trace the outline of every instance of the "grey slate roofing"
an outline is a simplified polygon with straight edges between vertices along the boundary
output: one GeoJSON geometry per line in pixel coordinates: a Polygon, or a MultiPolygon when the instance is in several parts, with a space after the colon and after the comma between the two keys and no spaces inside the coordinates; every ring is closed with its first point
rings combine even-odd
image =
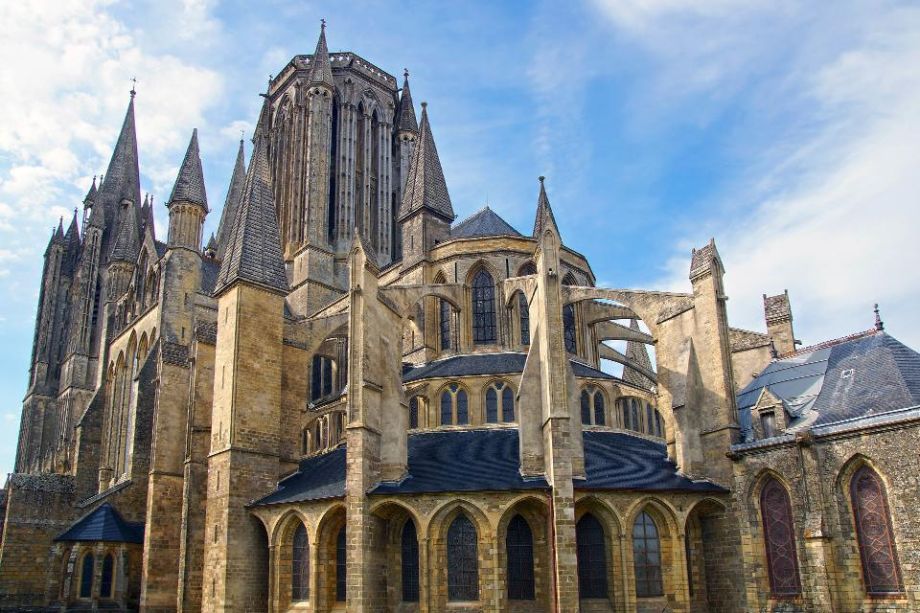
{"type": "MultiPolygon", "coordinates": [[[[516,428],[483,429],[424,432],[408,435],[408,476],[400,482],[381,482],[368,493],[384,495],[474,491],[545,490],[549,487],[543,477],[523,479],[519,470],[519,434],[516,428]]],[[[674,464],[668,460],[664,445],[623,433],[586,431],[584,435],[586,471],[586,479],[573,481],[576,489],[591,490],[631,489],[635,490],[721,492],[725,490],[707,481],[694,481],[678,473],[674,464]]],[[[254,502],[255,506],[298,502],[345,496],[346,449],[343,445],[325,454],[302,460],[297,472],[281,481],[274,492],[254,502]]]]}
{"type": "Polygon", "coordinates": [[[791,309],[789,300],[788,291],[783,292],[785,293],[774,296],[769,296],[763,294],[764,309],[766,321],[769,321],[784,318],[791,317],[791,309]]]}
{"type": "Polygon", "coordinates": [[[714,239],[699,249],[693,249],[692,253],[690,271],[692,277],[695,271],[708,268],[711,261],[720,259],[714,240],[714,239]]]}
{"type": "Polygon", "coordinates": [[[108,503],[104,503],[77,521],[66,531],[53,540],[58,541],[81,541],[98,542],[102,541],[143,544],[144,539],[144,524],[125,521],[117,511],[108,503]]]}
{"type": "Polygon", "coordinates": [[[138,205],[140,204],[140,192],[139,169],[134,111],[134,93],[132,89],[131,98],[121,130],[108,167],[98,191],[96,200],[104,205],[108,212],[114,212],[122,200],[126,199],[138,205]]]}
{"type": "MultiPolygon", "coordinates": [[[[528,354],[513,352],[464,355],[454,356],[432,362],[416,367],[406,368],[403,373],[403,382],[409,382],[425,379],[481,375],[513,374],[522,372],[528,354]]],[[[613,376],[578,362],[570,360],[575,376],[606,379],[613,379],[613,376]]]]}
{"type": "Polygon", "coordinates": [[[920,404],[920,355],[884,332],[873,329],[868,331],[800,350],[795,353],[772,362],[737,395],[739,419],[746,441],[751,437],[751,411],[765,388],[781,401],[790,418],[788,429],[792,430],[873,416],[890,411],[920,404]]]}
{"type": "Polygon", "coordinates": [[[408,71],[404,71],[404,81],[400,98],[398,110],[397,131],[406,131],[414,133],[418,133],[418,124],[411,95],[408,78],[408,71]]]}
{"type": "Polygon", "coordinates": [[[548,198],[546,194],[544,182],[545,178],[539,177],[540,187],[532,237],[537,238],[542,234],[544,229],[550,226],[554,227],[558,234],[558,228],[548,198]]]}
{"type": "Polygon", "coordinates": [[[522,235],[497,214],[487,205],[453,227],[450,234],[451,238],[465,238],[489,236],[520,236],[522,235]]]}
{"type": "Polygon", "coordinates": [[[167,250],[167,244],[164,242],[155,239],[154,243],[158,258],[162,258],[165,254],[167,250]]]}
{"type": "Polygon", "coordinates": [[[125,261],[135,263],[140,251],[138,208],[133,204],[129,203],[122,207],[119,217],[119,222],[115,239],[110,256],[110,261],[125,261]]]}
{"type": "Polygon", "coordinates": [[[418,139],[409,169],[405,190],[399,212],[399,221],[422,209],[427,209],[451,223],[455,217],[439,158],[430,127],[426,103],[422,103],[422,114],[418,139]]]}
{"type": "Polygon", "coordinates": [[[94,202],[97,194],[96,177],[94,175],[91,186],[88,191],[83,201],[85,203],[90,202],[94,202]]]}
{"type": "Polygon", "coordinates": [[[206,212],[208,211],[207,199],[199,150],[197,131],[197,127],[193,132],[183,161],[169,199],[168,204],[179,201],[191,202],[203,206],[206,212]]]}
{"type": "Polygon", "coordinates": [[[310,79],[310,84],[322,84],[327,86],[332,89],[334,85],[325,34],[325,22],[321,26],[321,31],[312,60],[310,79]]]}
{"type": "Polygon", "coordinates": [[[612,489],[726,492],[724,488],[705,480],[695,481],[679,473],[674,463],[668,459],[665,445],[626,433],[597,431],[583,431],[586,479],[574,481],[574,488],[584,490],[605,490],[612,489]]]}
{"type": "Polygon", "coordinates": [[[225,254],[214,290],[216,294],[237,280],[246,281],[279,291],[287,291],[288,287],[278,226],[271,188],[267,155],[267,137],[259,136],[250,165],[243,196],[235,216],[225,254]]]}
{"type": "Polygon", "coordinates": [[[223,260],[236,211],[242,196],[246,178],[244,144],[241,138],[236,160],[219,222],[217,234],[217,248],[216,259],[223,260]]]}
{"type": "Polygon", "coordinates": [[[208,294],[213,294],[217,281],[220,270],[220,262],[205,257],[201,259],[201,287],[202,291],[208,294]]]}

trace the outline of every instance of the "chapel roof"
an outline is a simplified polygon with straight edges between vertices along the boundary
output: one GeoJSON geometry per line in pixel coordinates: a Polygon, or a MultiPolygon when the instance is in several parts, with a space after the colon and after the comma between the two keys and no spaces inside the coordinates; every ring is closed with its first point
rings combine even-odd
{"type": "Polygon", "coordinates": [[[55,541],[83,541],[98,542],[103,541],[141,544],[144,540],[144,523],[126,522],[113,506],[108,503],[104,503],[78,520],[67,530],[56,538],[55,541]]]}
{"type": "Polygon", "coordinates": [[[489,207],[485,206],[451,228],[450,238],[467,238],[491,236],[521,236],[521,234],[489,207]]]}

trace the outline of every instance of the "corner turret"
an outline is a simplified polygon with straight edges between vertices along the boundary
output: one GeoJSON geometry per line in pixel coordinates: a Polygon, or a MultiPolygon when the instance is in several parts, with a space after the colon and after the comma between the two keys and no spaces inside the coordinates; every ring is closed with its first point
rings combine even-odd
{"type": "Polygon", "coordinates": [[[203,224],[208,211],[207,200],[199,151],[197,129],[194,129],[184,159],[167,205],[169,212],[168,248],[183,248],[198,252],[201,246],[203,224]]]}

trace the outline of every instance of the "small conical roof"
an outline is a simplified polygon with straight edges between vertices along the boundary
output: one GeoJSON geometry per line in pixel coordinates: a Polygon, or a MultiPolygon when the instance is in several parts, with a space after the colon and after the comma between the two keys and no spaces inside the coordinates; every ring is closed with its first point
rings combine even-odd
{"type": "Polygon", "coordinates": [[[84,204],[89,203],[94,203],[97,195],[96,177],[94,174],[91,186],[83,200],[84,204]]]}
{"type": "Polygon", "coordinates": [[[401,221],[410,215],[424,208],[429,210],[443,218],[450,224],[455,218],[444,175],[430,127],[427,111],[427,104],[423,102],[419,135],[409,170],[399,216],[401,221]]]}
{"type": "Polygon", "coordinates": [[[77,214],[77,209],[75,208],[71,222],[65,235],[65,241],[69,244],[75,240],[79,243],[80,238],[79,233],[79,228],[77,214]]]}
{"type": "Polygon", "coordinates": [[[218,227],[217,234],[216,255],[217,259],[223,259],[237,208],[242,196],[246,177],[244,144],[242,138],[239,143],[239,147],[225,202],[218,227]]]}
{"type": "Polygon", "coordinates": [[[153,210],[153,200],[148,193],[145,197],[143,206],[141,208],[142,231],[145,232],[149,230],[151,236],[155,241],[155,226],[153,210]]]}
{"type": "Polygon", "coordinates": [[[129,200],[136,204],[140,202],[140,187],[137,142],[134,112],[134,91],[132,90],[131,97],[123,124],[110,162],[99,189],[100,197],[96,201],[101,201],[112,210],[116,209],[123,200],[129,200]]]}
{"type": "Polygon", "coordinates": [[[214,232],[212,232],[208,241],[205,248],[205,252],[211,255],[215,255],[217,250],[217,243],[214,232]]]}
{"type": "Polygon", "coordinates": [[[325,20],[323,20],[321,26],[321,31],[311,63],[310,84],[314,85],[321,84],[333,89],[334,85],[325,34],[325,20]]]}
{"type": "Polygon", "coordinates": [[[197,132],[197,127],[193,132],[181,167],[171,194],[168,204],[181,201],[199,204],[208,212],[207,200],[202,168],[199,152],[197,132]]]}
{"type": "Polygon", "coordinates": [[[234,218],[228,242],[218,276],[214,293],[218,294],[237,281],[244,281],[282,292],[286,292],[288,288],[278,225],[272,193],[267,148],[267,138],[259,137],[257,141],[246,179],[243,195],[234,218]]]}
{"type": "Polygon", "coordinates": [[[126,204],[122,209],[119,221],[117,232],[110,256],[110,261],[125,261],[133,263],[137,260],[140,248],[138,210],[134,205],[126,204]]]}
{"type": "Polygon", "coordinates": [[[533,233],[533,238],[539,238],[545,229],[549,227],[553,228],[558,236],[559,232],[545,189],[544,181],[545,177],[539,176],[540,186],[540,190],[534,224],[533,233]]]}
{"type": "Polygon", "coordinates": [[[401,95],[399,102],[397,126],[398,131],[407,131],[415,133],[418,132],[418,125],[411,96],[408,78],[409,74],[407,69],[404,72],[404,82],[401,95]]]}
{"type": "Polygon", "coordinates": [[[59,217],[59,223],[55,232],[52,239],[56,242],[63,244],[65,239],[65,234],[63,228],[63,217],[59,217]]]}

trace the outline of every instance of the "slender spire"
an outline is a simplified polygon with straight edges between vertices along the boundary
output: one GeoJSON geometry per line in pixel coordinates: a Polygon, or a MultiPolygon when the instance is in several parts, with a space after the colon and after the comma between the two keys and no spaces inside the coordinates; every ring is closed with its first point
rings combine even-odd
{"type": "Polygon", "coordinates": [[[271,103],[269,95],[267,94],[260,94],[263,98],[263,104],[252,138],[252,143],[255,145],[260,138],[269,134],[271,127],[271,103]]]}
{"type": "Polygon", "coordinates": [[[241,201],[235,215],[215,288],[215,296],[238,281],[249,282],[275,291],[286,292],[288,288],[278,225],[271,186],[266,138],[258,138],[250,164],[241,201]]]}
{"type": "Polygon", "coordinates": [[[399,102],[397,126],[398,131],[408,131],[414,133],[418,133],[418,125],[411,96],[408,78],[409,74],[408,69],[404,69],[404,82],[401,95],[399,102]]]}
{"type": "Polygon", "coordinates": [[[545,176],[538,177],[540,184],[540,190],[534,224],[533,233],[533,238],[539,238],[545,229],[552,227],[558,236],[559,230],[554,217],[545,189],[545,176]]]}
{"type": "Polygon", "coordinates": [[[65,239],[68,244],[75,240],[79,243],[79,228],[78,221],[77,210],[75,207],[72,219],[65,236],[65,239]]]}
{"type": "Polygon", "coordinates": [[[428,209],[443,218],[449,223],[455,218],[444,175],[430,127],[427,111],[427,102],[421,102],[422,112],[417,145],[414,150],[399,215],[401,221],[411,214],[424,208],[428,209]]]}
{"type": "Polygon", "coordinates": [[[136,204],[140,203],[140,188],[137,143],[134,112],[134,92],[132,88],[132,94],[121,130],[111,159],[99,189],[101,200],[110,210],[115,210],[123,200],[129,200],[136,204]]]}
{"type": "Polygon", "coordinates": [[[53,237],[55,241],[63,244],[65,235],[63,228],[63,218],[62,215],[59,219],[59,223],[53,237]]]}
{"type": "Polygon", "coordinates": [[[84,204],[91,206],[95,202],[97,194],[96,177],[94,174],[91,186],[83,200],[84,204]]]}
{"type": "Polygon", "coordinates": [[[141,210],[141,218],[143,226],[142,229],[145,233],[149,229],[151,236],[155,239],[155,226],[153,208],[153,197],[148,194],[145,197],[144,204],[141,210]]]}
{"type": "Polygon", "coordinates": [[[197,132],[197,127],[193,131],[184,159],[168,202],[170,204],[178,201],[195,203],[200,205],[208,212],[207,200],[200,157],[197,132]]]}
{"type": "Polygon", "coordinates": [[[880,312],[878,302],[874,306],[875,323],[874,324],[875,329],[880,332],[884,330],[884,324],[880,316],[880,312]]]}
{"type": "Polygon", "coordinates": [[[204,252],[206,256],[211,258],[215,258],[217,251],[217,243],[214,232],[212,232],[208,241],[205,248],[204,252]]]}
{"type": "Polygon", "coordinates": [[[137,260],[140,249],[138,212],[137,208],[126,203],[122,210],[119,221],[117,232],[110,256],[110,261],[125,261],[133,263],[137,260]]]}
{"type": "Polygon", "coordinates": [[[236,160],[217,231],[216,246],[216,259],[223,259],[237,208],[242,196],[246,177],[244,143],[241,137],[236,160]]]}
{"type": "Polygon", "coordinates": [[[312,67],[310,77],[310,85],[325,85],[330,89],[334,89],[334,85],[325,34],[325,19],[321,20],[321,31],[312,60],[312,67]]]}

